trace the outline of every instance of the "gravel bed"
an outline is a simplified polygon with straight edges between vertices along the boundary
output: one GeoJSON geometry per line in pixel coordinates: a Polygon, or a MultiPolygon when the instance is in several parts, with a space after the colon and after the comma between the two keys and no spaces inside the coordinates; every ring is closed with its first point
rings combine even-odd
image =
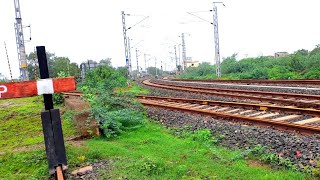
{"type": "Polygon", "coordinates": [[[274,92],[290,93],[305,94],[309,94],[320,95],[320,91],[316,90],[305,89],[301,90],[293,89],[284,89],[278,88],[280,89],[274,88],[260,87],[240,86],[242,87],[225,85],[213,84],[198,84],[186,83],[177,81],[159,80],[152,80],[149,82],[153,82],[156,83],[156,82],[160,83],[164,83],[170,85],[182,85],[187,86],[206,87],[219,88],[230,89],[249,90],[259,91],[274,92]]]}
{"type": "Polygon", "coordinates": [[[250,126],[221,120],[217,120],[208,116],[204,116],[182,112],[169,110],[161,108],[147,107],[148,116],[160,122],[167,127],[172,128],[179,128],[187,126],[191,126],[192,130],[196,130],[206,128],[210,129],[217,135],[224,135],[224,138],[220,141],[220,145],[233,149],[248,149],[260,145],[266,146],[269,151],[289,160],[297,165],[301,169],[306,166],[316,166],[316,160],[319,160],[320,156],[320,135],[308,136],[304,136],[287,132],[283,132],[269,128],[265,128],[251,125],[250,126]],[[297,150],[302,154],[299,158],[297,155],[297,150]]]}
{"type": "MultiPolygon", "coordinates": [[[[99,178],[100,176],[99,171],[101,170],[110,171],[112,162],[111,160],[106,160],[108,161],[103,161],[96,163],[92,164],[91,166],[93,167],[93,171],[89,171],[84,173],[79,173],[74,175],[70,172],[66,174],[66,178],[71,180],[75,180],[92,179],[92,180],[101,179],[99,178]]],[[[110,178],[104,177],[105,178],[109,179],[110,178]]],[[[106,175],[105,173],[104,175],[106,175]]]]}
{"type": "Polygon", "coordinates": [[[195,99],[212,100],[216,101],[220,101],[239,102],[250,103],[254,102],[252,100],[242,99],[235,99],[227,97],[217,96],[202,94],[185,92],[183,91],[177,91],[153,87],[144,85],[140,83],[139,84],[139,85],[145,88],[150,90],[150,92],[149,96],[162,96],[166,97],[167,96],[181,98],[195,99]]]}

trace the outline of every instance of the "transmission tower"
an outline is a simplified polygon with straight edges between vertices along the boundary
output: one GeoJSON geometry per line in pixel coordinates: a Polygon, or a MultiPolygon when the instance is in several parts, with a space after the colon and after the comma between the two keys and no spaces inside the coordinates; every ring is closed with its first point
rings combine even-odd
{"type": "Polygon", "coordinates": [[[15,23],[16,42],[17,46],[18,57],[19,61],[20,75],[20,79],[24,81],[29,80],[28,72],[27,67],[27,62],[25,49],[24,40],[23,29],[21,13],[20,9],[20,5],[19,0],[14,0],[16,22],[15,23]]]}
{"type": "Polygon", "coordinates": [[[183,32],[181,36],[182,40],[182,57],[183,65],[183,69],[184,71],[186,67],[184,66],[186,65],[185,62],[187,58],[186,57],[186,50],[185,39],[185,35],[183,32]]]}
{"type": "Polygon", "coordinates": [[[218,25],[218,16],[216,3],[222,3],[220,2],[214,2],[213,5],[213,18],[214,34],[215,50],[215,58],[216,70],[216,74],[219,79],[221,77],[220,54],[219,40],[218,25]]]}

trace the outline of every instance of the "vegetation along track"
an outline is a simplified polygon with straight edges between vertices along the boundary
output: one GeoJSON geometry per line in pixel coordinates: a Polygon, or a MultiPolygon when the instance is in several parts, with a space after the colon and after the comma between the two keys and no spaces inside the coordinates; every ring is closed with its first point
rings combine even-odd
{"type": "MultiPolygon", "coordinates": [[[[221,117],[227,120],[234,120],[247,123],[276,127],[277,129],[295,131],[307,134],[320,134],[320,110],[308,108],[300,108],[289,106],[283,106],[267,105],[247,103],[235,102],[217,101],[197,99],[190,99],[170,97],[146,96],[136,96],[142,104],[148,106],[152,106],[177,110],[203,114],[212,116],[221,117]]],[[[81,96],[82,92],[69,92],[64,94],[64,96],[81,96]]]]}
{"type": "Polygon", "coordinates": [[[138,96],[139,100],[143,105],[159,107],[172,109],[177,110],[203,114],[221,117],[225,119],[230,119],[238,121],[247,122],[255,124],[271,126],[279,129],[286,130],[297,131],[302,133],[311,134],[320,134],[320,127],[318,122],[320,122],[320,110],[310,109],[305,109],[292,107],[288,107],[274,106],[268,105],[262,106],[258,104],[240,103],[235,102],[213,101],[204,100],[196,99],[189,99],[169,97],[143,96],[138,96]]]}
{"type": "Polygon", "coordinates": [[[181,85],[176,85],[157,82],[155,83],[149,81],[151,80],[143,80],[143,84],[154,87],[173,90],[204,94],[219,96],[228,97],[239,99],[249,99],[258,102],[264,102],[278,104],[293,105],[298,107],[311,108],[320,108],[320,95],[295,94],[291,93],[268,92],[260,91],[247,90],[227,89],[218,88],[202,87],[191,86],[181,85]]]}

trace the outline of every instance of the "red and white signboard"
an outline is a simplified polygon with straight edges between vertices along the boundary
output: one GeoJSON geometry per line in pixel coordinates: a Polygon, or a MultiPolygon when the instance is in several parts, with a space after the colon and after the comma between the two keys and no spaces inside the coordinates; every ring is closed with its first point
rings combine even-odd
{"type": "Polygon", "coordinates": [[[25,97],[29,97],[39,95],[47,94],[51,94],[60,92],[64,92],[71,91],[76,89],[76,83],[74,77],[69,77],[65,78],[46,79],[42,79],[35,81],[30,81],[16,82],[0,84],[0,99],[7,99],[25,97]]]}

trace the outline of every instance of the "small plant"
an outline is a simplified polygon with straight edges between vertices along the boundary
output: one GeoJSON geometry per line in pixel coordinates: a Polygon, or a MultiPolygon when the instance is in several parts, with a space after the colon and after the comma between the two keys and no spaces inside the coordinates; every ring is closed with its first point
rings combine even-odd
{"type": "Polygon", "coordinates": [[[154,175],[158,175],[164,172],[165,170],[165,165],[161,163],[153,161],[154,160],[148,159],[144,159],[139,166],[139,171],[144,174],[149,176],[154,175]]]}

